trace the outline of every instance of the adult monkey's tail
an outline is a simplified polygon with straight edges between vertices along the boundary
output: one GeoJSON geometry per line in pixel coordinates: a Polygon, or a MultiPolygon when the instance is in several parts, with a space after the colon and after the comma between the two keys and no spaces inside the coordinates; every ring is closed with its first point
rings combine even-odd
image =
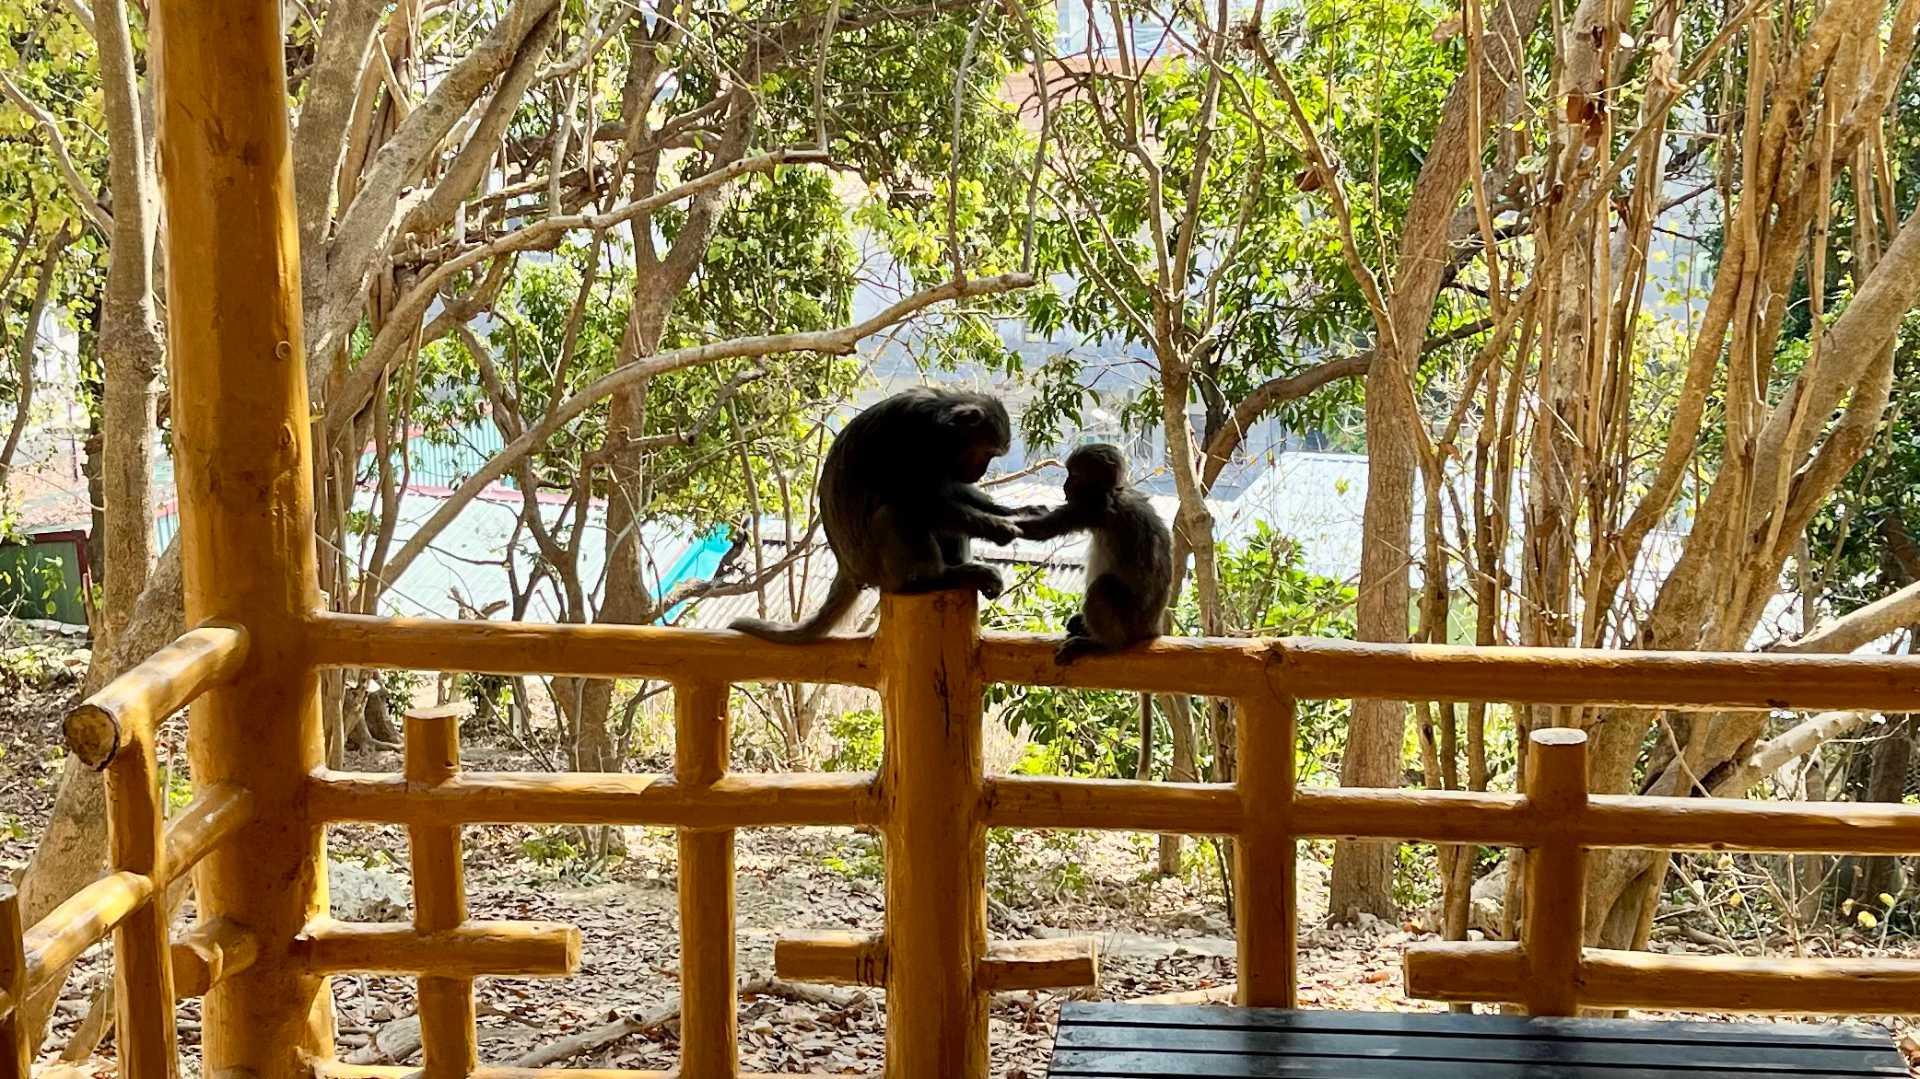
{"type": "Polygon", "coordinates": [[[729,628],[769,641],[781,643],[802,643],[822,638],[847,614],[863,589],[862,585],[841,569],[836,575],[821,607],[805,620],[795,625],[783,625],[756,618],[745,617],[734,619],[729,628]]]}

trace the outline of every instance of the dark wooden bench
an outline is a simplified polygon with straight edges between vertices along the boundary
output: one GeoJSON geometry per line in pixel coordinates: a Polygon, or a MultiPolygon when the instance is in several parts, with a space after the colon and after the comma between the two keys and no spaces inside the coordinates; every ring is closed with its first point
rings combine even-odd
{"type": "Polygon", "coordinates": [[[1061,1012],[1050,1074],[1055,1079],[1266,1079],[1660,1079],[1721,1079],[1907,1077],[1905,1062],[1886,1037],[1835,1028],[1802,1025],[1681,1023],[1422,1013],[1417,1014],[1068,1003],[1061,1012]]]}

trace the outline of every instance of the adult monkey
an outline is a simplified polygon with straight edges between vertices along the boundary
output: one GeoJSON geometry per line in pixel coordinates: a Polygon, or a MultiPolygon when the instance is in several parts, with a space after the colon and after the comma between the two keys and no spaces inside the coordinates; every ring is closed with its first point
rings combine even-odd
{"type": "Polygon", "coordinates": [[[835,438],[824,463],[818,486],[819,512],[837,562],[836,575],[822,607],[797,625],[782,625],[755,618],[736,618],[731,628],[774,642],[803,642],[821,638],[843,618],[863,589],[902,594],[971,587],[991,600],[1005,587],[996,569],[970,559],[970,538],[1006,544],[1019,536],[1017,521],[1032,512],[1001,507],[975,485],[992,461],[1011,447],[1011,425],[1006,409],[997,398],[974,392],[918,387],[888,397],[855,416],[835,438]]]}

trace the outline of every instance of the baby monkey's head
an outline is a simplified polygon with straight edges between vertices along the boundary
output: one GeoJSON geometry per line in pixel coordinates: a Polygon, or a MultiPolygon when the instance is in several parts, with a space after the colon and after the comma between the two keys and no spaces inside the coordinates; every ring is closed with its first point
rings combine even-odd
{"type": "Polygon", "coordinates": [[[1081,446],[1070,455],[1066,464],[1068,475],[1064,485],[1064,492],[1069,502],[1102,497],[1127,483],[1127,468],[1125,456],[1117,446],[1102,443],[1081,446]]]}

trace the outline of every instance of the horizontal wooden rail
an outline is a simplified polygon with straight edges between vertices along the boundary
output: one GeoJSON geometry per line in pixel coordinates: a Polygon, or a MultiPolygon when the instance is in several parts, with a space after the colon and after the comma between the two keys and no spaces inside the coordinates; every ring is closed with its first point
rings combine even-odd
{"type": "MultiPolygon", "coordinates": [[[[1577,977],[1579,1003],[1588,1008],[1844,1015],[1908,1014],[1920,989],[1920,959],[1810,959],[1700,955],[1670,955],[1587,948],[1581,953],[1577,977]]],[[[1457,1003],[1521,1003],[1527,995],[1528,967],[1524,950],[1518,943],[1426,942],[1409,947],[1404,958],[1406,991],[1410,997],[1457,1003]]]]}
{"type": "Polygon", "coordinates": [[[1095,986],[1098,978],[1097,944],[1089,937],[995,941],[990,943],[978,970],[979,987],[985,992],[1011,992],[1031,990],[1051,990],[1095,986]]]}
{"type": "Polygon", "coordinates": [[[27,973],[27,993],[39,993],[52,978],[61,974],[87,949],[104,939],[112,930],[151,899],[155,890],[153,880],[143,875],[123,871],[108,874],[87,885],[52,910],[25,934],[23,943],[27,973]]]}
{"type": "MultiPolygon", "coordinates": [[[[1524,703],[1622,705],[1691,709],[1862,709],[1920,712],[1920,664],[1898,657],[1379,644],[1320,638],[1163,638],[1120,655],[1091,657],[1063,669],[1052,662],[1053,637],[986,633],[978,648],[984,682],[1250,697],[1268,693],[1299,699],[1494,699],[1524,703]]],[[[804,646],[770,644],[734,632],[641,627],[402,619],[319,613],[308,624],[310,658],[320,666],[683,679],[692,671],[716,680],[816,682],[874,686],[878,677],[869,638],[832,637],[804,646]]]]}
{"type": "Polygon", "coordinates": [[[418,825],[527,823],[542,824],[607,824],[702,827],[851,826],[876,823],[878,812],[871,773],[728,774],[708,786],[683,787],[669,777],[653,775],[466,772],[433,786],[412,784],[399,774],[373,775],[322,771],[309,780],[309,808],[315,820],[325,822],[383,822],[418,825]]]}
{"type": "Polygon", "coordinates": [[[250,791],[232,784],[217,784],[202,789],[166,828],[164,869],[169,883],[182,877],[207,855],[254,818],[254,797],[250,791]]]}
{"type": "Polygon", "coordinates": [[[864,638],[831,637],[803,646],[772,644],[736,632],[633,626],[520,623],[472,620],[396,619],[319,612],[309,626],[309,644],[316,666],[601,677],[646,677],[672,681],[692,674],[727,682],[784,681],[872,686],[878,675],[869,662],[870,642],[864,638]]]}
{"type": "Polygon", "coordinates": [[[1183,783],[1004,775],[985,780],[983,816],[989,826],[1023,828],[1112,830],[1185,834],[1232,834],[1241,830],[1242,801],[1232,784],[1183,783]]]}
{"type": "Polygon", "coordinates": [[[219,982],[248,968],[258,958],[258,941],[253,933],[229,921],[223,919],[198,924],[173,943],[170,949],[174,994],[178,1000],[203,996],[219,982]]]}
{"type": "Polygon", "coordinates": [[[212,624],[191,630],[115,679],[75,707],[66,718],[64,728],[66,745],[82,762],[96,769],[105,769],[123,745],[136,736],[150,736],[157,725],[209,689],[230,680],[246,659],[248,639],[245,629],[235,626],[212,624]]]}
{"type": "MultiPolygon", "coordinates": [[[[1587,847],[1790,853],[1908,854],[1920,850],[1920,807],[1894,803],[1782,802],[1595,794],[1572,828],[1580,844],[1587,847]]],[[[1000,775],[986,780],[985,817],[991,826],[1044,829],[1078,829],[1232,835],[1244,829],[1236,788],[1226,784],[1186,784],[1000,775]]],[[[1290,832],[1309,838],[1351,838],[1524,847],[1540,841],[1544,825],[1523,796],[1514,794],[1358,788],[1301,788],[1294,797],[1290,832]]]]}
{"type": "Polygon", "coordinates": [[[819,930],[790,933],[777,938],[774,947],[774,969],[777,976],[790,981],[877,987],[885,985],[887,974],[887,948],[882,934],[854,931],[819,930]]]}
{"type": "MultiPolygon", "coordinates": [[[[585,1068],[550,1068],[532,1069],[482,1065],[471,1073],[468,1079],[682,1079],[680,1071],[585,1068]]],[[[420,1079],[421,1070],[418,1066],[362,1065],[329,1059],[311,1061],[314,1079],[420,1079]]],[[[826,1079],[831,1073],[741,1073],[737,1079],[826,1079]]]]}
{"type": "Polygon", "coordinates": [[[541,977],[566,976],[578,971],[581,943],[577,927],[547,922],[468,922],[452,930],[421,932],[406,924],[342,922],[327,920],[314,923],[297,939],[295,949],[310,974],[345,973],[422,974],[467,977],[491,975],[541,977]]]}
{"type": "Polygon", "coordinates": [[[1908,658],[1864,655],[1792,655],[1761,653],[1666,652],[1592,649],[1378,644],[1321,638],[1288,638],[1278,642],[1272,671],[1274,692],[1299,699],[1494,700],[1544,704],[1631,705],[1686,709],[1858,709],[1910,711],[1920,706],[1920,664],[1908,658]]]}

